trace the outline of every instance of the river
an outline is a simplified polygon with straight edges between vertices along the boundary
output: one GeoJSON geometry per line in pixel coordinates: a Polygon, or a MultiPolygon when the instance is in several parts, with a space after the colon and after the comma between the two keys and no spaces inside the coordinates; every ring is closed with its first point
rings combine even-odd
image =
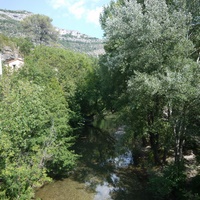
{"type": "Polygon", "coordinates": [[[132,153],[128,148],[121,145],[122,137],[124,133],[123,126],[115,130],[113,129],[107,131],[91,126],[87,126],[82,132],[75,146],[76,152],[82,156],[79,161],[77,166],[67,179],[58,180],[46,185],[38,190],[35,197],[44,200],[148,200],[143,189],[145,186],[145,173],[141,168],[135,167],[132,153]]]}

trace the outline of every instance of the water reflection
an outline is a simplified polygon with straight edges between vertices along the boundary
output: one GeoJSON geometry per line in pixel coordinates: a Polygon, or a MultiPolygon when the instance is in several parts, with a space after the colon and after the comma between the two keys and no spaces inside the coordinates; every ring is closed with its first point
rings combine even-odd
{"type": "MultiPolygon", "coordinates": [[[[62,190],[67,191],[68,195],[70,199],[78,200],[86,199],[95,200],[111,200],[109,199],[118,200],[127,200],[131,199],[138,200],[144,200],[147,198],[142,194],[143,184],[143,172],[139,172],[136,168],[133,167],[133,157],[131,151],[121,145],[121,139],[124,133],[123,126],[116,131],[110,133],[101,129],[91,126],[84,128],[75,146],[75,152],[82,155],[79,162],[77,167],[69,178],[64,180],[64,181],[68,180],[68,184],[60,185],[56,188],[57,192],[62,193],[62,190]],[[82,196],[80,198],[76,196],[73,198],[71,197],[81,191],[76,188],[83,189],[83,184],[85,188],[83,193],[81,189],[82,196]],[[69,189],[72,187],[77,189],[75,190],[69,189]],[[88,194],[84,194],[85,191],[88,194]]],[[[41,194],[37,193],[37,197],[40,197],[44,200],[50,200],[44,196],[48,196],[48,191],[44,188],[39,191],[41,194]]],[[[48,185],[50,191],[52,191],[51,187],[55,189],[55,183],[51,185],[48,185]]],[[[53,200],[60,200],[64,199],[63,197],[59,196],[53,200]]],[[[65,200],[69,199],[65,195],[65,200]]]]}
{"type": "Polygon", "coordinates": [[[104,182],[102,183],[104,184],[100,185],[101,184],[97,185],[96,190],[95,189],[96,194],[94,198],[94,200],[101,200],[103,199],[108,200],[112,199],[110,195],[111,191],[113,191],[114,187],[110,186],[109,186],[108,182],[104,182]]]}
{"type": "Polygon", "coordinates": [[[78,144],[76,149],[77,153],[84,152],[81,161],[83,168],[78,173],[86,176],[81,180],[86,182],[87,186],[95,192],[94,200],[121,199],[140,199],[144,200],[145,196],[141,198],[141,194],[142,186],[138,177],[138,172],[133,166],[133,156],[131,151],[126,147],[122,146],[122,141],[124,133],[124,127],[121,127],[114,131],[110,133],[102,130],[95,127],[87,127],[83,133],[87,133],[80,138],[81,141],[78,144]]]}

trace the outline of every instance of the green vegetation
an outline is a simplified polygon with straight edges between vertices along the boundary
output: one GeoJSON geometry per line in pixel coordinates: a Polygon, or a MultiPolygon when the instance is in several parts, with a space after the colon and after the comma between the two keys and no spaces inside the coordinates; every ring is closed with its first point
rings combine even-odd
{"type": "MultiPolygon", "coordinates": [[[[172,170],[177,167],[179,169],[184,161],[184,152],[190,149],[192,143],[196,145],[195,154],[199,154],[199,147],[195,139],[200,137],[199,131],[197,127],[199,127],[199,94],[200,78],[199,65],[196,61],[198,57],[199,48],[199,40],[194,39],[199,37],[199,8],[196,1],[189,2],[184,0],[176,1],[167,1],[167,5],[164,0],[142,1],[129,1],[119,0],[116,2],[112,1],[109,6],[105,7],[101,17],[101,23],[104,30],[106,39],[105,47],[106,53],[100,60],[100,66],[102,99],[108,109],[113,112],[118,112],[123,122],[126,126],[126,132],[125,145],[129,145],[135,154],[136,164],[150,166],[153,164],[158,166],[167,164],[167,158],[172,157],[174,161],[175,168],[171,169],[174,174],[179,178],[178,170],[172,170]],[[142,150],[146,145],[150,145],[151,149],[147,155],[148,161],[141,161],[142,150]]],[[[152,187],[152,198],[168,199],[169,195],[172,199],[182,199],[175,194],[173,198],[170,196],[177,187],[172,186],[176,183],[166,182],[171,180],[165,176],[165,171],[163,176],[151,181],[150,187],[152,187]],[[159,186],[159,180],[164,183],[162,194],[155,193],[159,186]],[[157,187],[153,183],[158,184],[157,187]]]]}
{"type": "Polygon", "coordinates": [[[69,116],[69,112],[63,95],[56,81],[51,81],[48,86],[44,87],[28,82],[18,80],[14,85],[10,82],[13,80],[5,76],[2,82],[1,106],[0,107],[1,112],[0,119],[1,128],[0,132],[1,146],[1,163],[0,167],[1,173],[1,199],[30,199],[34,195],[33,190],[34,188],[42,185],[45,181],[50,181],[46,174],[53,170],[56,165],[59,165],[59,169],[69,169],[75,164],[76,156],[69,148],[72,144],[72,137],[70,134],[70,128],[68,124],[69,116]]]}
{"type": "Polygon", "coordinates": [[[13,37],[14,36],[18,36],[18,37],[23,35],[22,32],[22,28],[19,22],[16,22],[16,20],[11,19],[7,18],[9,19],[1,19],[0,21],[0,25],[1,33],[2,33],[9,36],[13,37]]]}
{"type": "MultiPolygon", "coordinates": [[[[41,186],[52,178],[66,174],[75,167],[78,157],[73,150],[73,145],[76,141],[75,131],[95,117],[104,116],[110,113],[118,119],[119,125],[124,125],[126,131],[121,142],[133,152],[135,165],[147,173],[147,192],[151,199],[200,199],[199,189],[199,172],[196,168],[199,164],[200,142],[199,144],[200,108],[200,75],[198,58],[200,48],[199,43],[200,31],[198,0],[190,2],[185,0],[173,1],[157,0],[135,1],[118,0],[112,1],[104,10],[101,16],[101,24],[105,34],[105,54],[98,60],[86,55],[55,47],[46,46],[52,39],[50,35],[44,37],[45,28],[40,25],[44,22],[47,32],[51,30],[50,19],[39,15],[27,19],[27,25],[33,32],[32,39],[41,45],[34,46],[29,39],[19,38],[10,38],[0,35],[1,49],[6,45],[18,47],[25,58],[25,65],[19,70],[12,73],[5,68],[0,84],[1,89],[0,98],[0,199],[31,199],[34,195],[34,188],[41,186]],[[43,22],[36,25],[43,31],[39,34],[29,26],[32,19],[39,21],[40,16],[43,22]],[[188,161],[185,157],[188,151],[192,152],[188,161]],[[195,170],[195,174],[190,174],[191,169],[195,170]]],[[[66,45],[70,46],[67,40],[62,40],[66,45]]],[[[89,45],[85,51],[90,51],[89,45]]]]}
{"type": "Polygon", "coordinates": [[[56,78],[61,86],[63,90],[66,99],[68,103],[71,110],[71,115],[75,116],[70,120],[74,123],[78,121],[75,119],[82,119],[82,115],[81,110],[86,106],[82,102],[86,101],[90,102],[87,107],[88,113],[82,113],[85,115],[90,115],[92,111],[90,111],[93,103],[92,100],[88,99],[86,93],[90,92],[91,94],[94,90],[87,90],[87,87],[93,88],[96,86],[95,81],[98,81],[93,78],[95,71],[97,67],[97,63],[95,59],[87,56],[83,54],[76,53],[59,48],[48,47],[42,46],[38,46],[32,51],[30,56],[26,57],[25,64],[26,62],[26,67],[20,72],[20,76],[24,77],[30,81],[39,84],[45,85],[48,83],[49,79],[56,78]],[[73,110],[77,114],[73,115],[73,110]]]}
{"type": "Polygon", "coordinates": [[[54,42],[57,40],[58,34],[52,24],[51,25],[52,20],[47,16],[38,14],[36,15],[32,15],[22,20],[22,25],[24,32],[27,32],[29,36],[35,44],[49,44],[50,42],[54,42]]]}
{"type": "Polygon", "coordinates": [[[8,46],[12,48],[14,48],[16,45],[10,38],[2,34],[0,34],[0,49],[2,52],[3,48],[3,47],[8,46]]]}
{"type": "MultiPolygon", "coordinates": [[[[31,53],[25,57],[25,66],[21,69],[13,73],[9,72],[4,67],[4,73],[1,79],[1,101],[0,108],[1,112],[0,117],[0,136],[1,144],[0,152],[1,156],[0,171],[1,184],[0,189],[0,199],[31,199],[34,195],[34,189],[51,180],[50,177],[60,176],[65,174],[75,166],[78,156],[73,152],[72,147],[75,141],[76,136],[72,130],[79,128],[84,121],[82,110],[82,101],[86,102],[85,87],[87,87],[89,74],[93,77],[96,61],[84,55],[75,53],[61,49],[43,46],[39,46],[31,50],[31,53]]],[[[87,113],[89,114],[94,111],[88,107],[87,113]]]]}
{"type": "Polygon", "coordinates": [[[23,37],[19,38],[14,38],[12,39],[14,43],[16,43],[17,48],[18,46],[19,52],[23,57],[24,57],[30,54],[31,50],[34,48],[34,44],[29,40],[31,39],[26,38],[22,38],[23,37]]]}

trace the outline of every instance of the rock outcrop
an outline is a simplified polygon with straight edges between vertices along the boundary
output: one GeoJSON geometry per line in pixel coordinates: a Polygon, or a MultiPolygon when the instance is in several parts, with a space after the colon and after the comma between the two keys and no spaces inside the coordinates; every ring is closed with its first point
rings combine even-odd
{"type": "Polygon", "coordinates": [[[13,49],[9,46],[6,46],[2,48],[1,52],[1,56],[2,62],[6,62],[5,63],[11,60],[17,59],[17,58],[21,57],[19,54],[19,53],[18,49],[13,49]]]}
{"type": "Polygon", "coordinates": [[[27,17],[31,15],[33,15],[33,13],[26,11],[18,11],[4,10],[0,9],[0,19],[3,20],[1,19],[6,20],[8,20],[9,17],[10,19],[20,21],[27,17]]]}

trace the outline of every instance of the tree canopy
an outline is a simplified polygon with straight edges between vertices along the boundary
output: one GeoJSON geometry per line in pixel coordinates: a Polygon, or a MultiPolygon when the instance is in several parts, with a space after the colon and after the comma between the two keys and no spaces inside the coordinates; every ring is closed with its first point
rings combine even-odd
{"type": "MultiPolygon", "coordinates": [[[[100,18],[105,38],[105,54],[101,56],[99,60],[77,53],[48,45],[56,39],[56,33],[54,28],[51,24],[51,19],[43,15],[33,15],[23,20],[22,25],[30,34],[31,41],[41,45],[35,46],[27,39],[13,39],[17,44],[25,57],[25,65],[17,71],[10,72],[4,69],[5,73],[0,83],[0,199],[31,199],[34,195],[34,189],[59,174],[66,173],[75,166],[78,157],[72,149],[76,138],[75,131],[94,116],[110,113],[115,113],[125,130],[120,142],[129,147],[134,156],[134,164],[149,168],[156,165],[162,173],[149,178],[149,191],[153,199],[178,199],[176,191],[177,189],[185,200],[188,195],[192,200],[195,196],[181,186],[185,180],[184,153],[192,147],[196,156],[200,153],[198,141],[200,137],[199,127],[200,123],[200,74],[198,58],[199,54],[199,1],[175,0],[116,0],[105,7],[100,18]],[[167,166],[167,160],[169,156],[174,160],[174,166],[167,166]],[[142,152],[146,157],[143,161],[142,152]],[[163,187],[160,190],[160,183],[163,187]]],[[[7,38],[1,37],[2,41],[8,43],[7,38]]]]}
{"type": "Polygon", "coordinates": [[[127,125],[129,125],[135,136],[139,135],[148,136],[153,150],[155,162],[160,163],[158,152],[159,148],[164,148],[164,152],[169,149],[168,144],[163,141],[168,141],[170,145],[174,144],[175,154],[175,159],[178,161],[182,160],[182,149],[185,139],[190,132],[191,125],[187,118],[192,116],[191,108],[198,105],[199,94],[198,90],[199,86],[199,75],[198,64],[193,59],[192,55],[196,48],[193,40],[189,37],[191,25],[193,20],[191,13],[186,10],[187,7],[179,7],[179,9],[166,4],[164,0],[159,0],[147,1],[141,4],[136,1],[123,1],[111,2],[110,6],[106,7],[101,17],[102,27],[105,32],[106,41],[105,45],[106,55],[103,56],[102,69],[102,74],[106,73],[102,78],[103,82],[108,81],[117,83],[117,86],[109,90],[110,84],[103,89],[105,91],[111,91],[110,96],[114,98],[113,105],[116,105],[114,110],[124,109],[127,125]],[[111,75],[107,76],[108,72],[111,75]]]}
{"type": "Polygon", "coordinates": [[[72,149],[76,136],[73,130],[79,128],[83,122],[82,106],[84,106],[82,102],[87,102],[88,95],[85,90],[88,85],[89,75],[92,75],[95,63],[92,59],[84,55],[61,49],[41,45],[34,48],[31,52],[25,59],[25,64],[20,70],[13,72],[5,70],[4,75],[0,83],[1,90],[0,97],[0,108],[1,112],[0,117],[0,138],[1,142],[0,153],[1,157],[0,168],[1,183],[0,190],[0,199],[31,199],[34,195],[34,189],[42,185],[52,177],[66,173],[74,167],[78,157],[72,149]],[[26,177],[30,177],[29,181],[26,177]]]}
{"type": "Polygon", "coordinates": [[[44,15],[36,14],[37,15],[32,15],[28,17],[27,17],[21,22],[25,32],[27,32],[32,41],[37,44],[49,44],[50,42],[54,42],[57,40],[57,36],[58,34],[55,29],[51,23],[53,21],[49,17],[44,15]]]}
{"type": "MultiPolygon", "coordinates": [[[[150,180],[150,189],[153,194],[152,199],[169,199],[171,194],[179,198],[174,194],[176,190],[184,194],[180,189],[182,186],[185,171],[181,167],[184,162],[184,153],[190,145],[191,140],[199,149],[199,145],[196,141],[200,136],[199,127],[199,118],[200,114],[199,109],[200,104],[199,97],[200,77],[199,64],[197,60],[199,52],[199,29],[200,25],[199,20],[199,1],[192,1],[180,0],[176,1],[154,0],[118,0],[116,1],[111,1],[109,5],[105,7],[100,19],[105,38],[105,48],[106,54],[100,58],[100,84],[103,101],[108,109],[113,112],[117,112],[126,128],[125,145],[129,145],[133,152],[134,156],[134,162],[143,166],[153,162],[156,165],[161,165],[165,166],[167,163],[166,158],[170,156],[174,158],[174,168],[166,167],[169,171],[157,176],[150,180]],[[148,145],[151,147],[148,156],[147,164],[142,160],[141,155],[143,155],[142,149],[148,145]],[[161,181],[163,184],[162,190],[159,189],[161,181]]],[[[198,149],[195,149],[196,156],[199,153],[198,149]]],[[[196,197],[191,195],[191,199],[196,197]]]]}

